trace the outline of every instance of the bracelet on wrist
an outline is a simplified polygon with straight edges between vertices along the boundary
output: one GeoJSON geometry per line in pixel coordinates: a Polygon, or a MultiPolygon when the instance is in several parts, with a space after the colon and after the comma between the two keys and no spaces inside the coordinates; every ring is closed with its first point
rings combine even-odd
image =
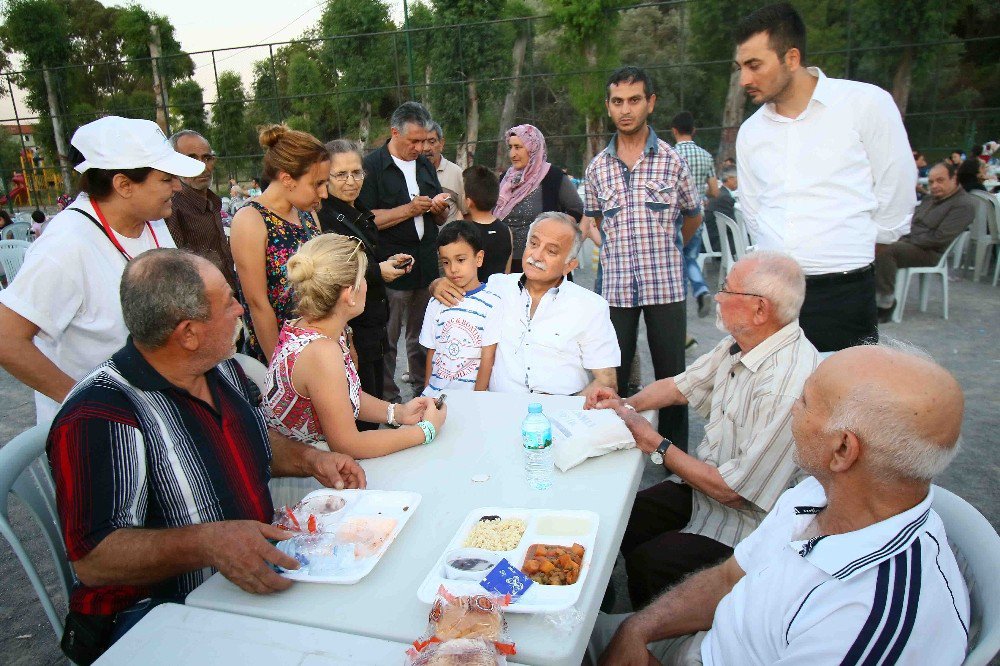
{"type": "Polygon", "coordinates": [[[388,403],[387,411],[386,424],[394,428],[400,427],[400,424],[396,421],[395,416],[395,403],[388,403]]]}
{"type": "Polygon", "coordinates": [[[424,445],[429,444],[436,438],[436,430],[433,424],[428,421],[424,420],[418,422],[416,425],[421,428],[424,434],[424,445]]]}

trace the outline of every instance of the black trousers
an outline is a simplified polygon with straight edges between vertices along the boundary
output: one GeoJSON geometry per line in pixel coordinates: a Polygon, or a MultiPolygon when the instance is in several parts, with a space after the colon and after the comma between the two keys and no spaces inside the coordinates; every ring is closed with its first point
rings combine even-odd
{"type": "Polygon", "coordinates": [[[679,532],[690,521],[692,506],[692,489],[688,485],[665,481],[637,494],[622,543],[621,549],[625,559],[629,593],[633,608],[637,611],[649,604],[658,594],[679,582],[686,576],[731,556],[734,551],[731,547],[704,536],[679,532]]]}
{"type": "MultiPolygon", "coordinates": [[[[358,359],[357,369],[362,391],[382,400],[385,368],[383,343],[379,348],[365,349],[357,349],[358,359]]],[[[356,424],[359,431],[373,430],[378,429],[379,424],[357,420],[356,424]]]]}
{"type": "MultiPolygon", "coordinates": [[[[628,308],[610,307],[610,316],[621,351],[621,364],[617,370],[618,392],[624,391],[629,382],[629,375],[637,343],[637,335],[640,313],[644,317],[655,379],[672,377],[685,370],[686,306],[685,300],[675,303],[628,308]]],[[[679,448],[688,451],[688,410],[686,405],[663,408],[659,410],[658,432],[672,441],[679,448]]]]}
{"type": "Polygon", "coordinates": [[[805,298],[799,317],[800,325],[806,336],[820,352],[831,352],[854,346],[878,341],[877,315],[875,295],[875,271],[870,266],[867,270],[842,277],[826,276],[807,276],[805,298]]]}

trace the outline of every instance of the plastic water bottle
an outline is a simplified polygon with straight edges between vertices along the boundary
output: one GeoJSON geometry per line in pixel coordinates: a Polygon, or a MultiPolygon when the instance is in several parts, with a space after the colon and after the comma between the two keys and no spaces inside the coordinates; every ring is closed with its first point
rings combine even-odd
{"type": "Polygon", "coordinates": [[[530,488],[537,490],[543,490],[551,487],[554,465],[552,443],[551,424],[542,412],[542,406],[538,403],[531,403],[528,410],[528,414],[522,423],[522,444],[524,449],[526,478],[530,488]]]}

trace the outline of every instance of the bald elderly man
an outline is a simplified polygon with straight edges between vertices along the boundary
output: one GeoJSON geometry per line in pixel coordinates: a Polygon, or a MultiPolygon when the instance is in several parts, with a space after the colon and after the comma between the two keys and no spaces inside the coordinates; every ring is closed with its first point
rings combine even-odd
{"type": "Polygon", "coordinates": [[[589,656],[605,666],[632,664],[859,664],[863,663],[960,664],[965,656],[969,623],[969,595],[938,516],[932,509],[932,479],[946,468],[956,454],[963,412],[963,394],[954,377],[927,357],[912,350],[869,346],[848,348],[825,360],[808,381],[792,412],[796,462],[812,477],[785,492],[759,528],[737,546],[732,558],[689,577],[639,612],[628,616],[600,616],[592,636],[589,656]]]}

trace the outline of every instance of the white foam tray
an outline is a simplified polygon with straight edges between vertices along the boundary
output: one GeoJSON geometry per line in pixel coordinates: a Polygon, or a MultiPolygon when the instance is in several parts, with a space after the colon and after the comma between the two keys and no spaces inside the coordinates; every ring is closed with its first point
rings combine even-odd
{"type": "Polygon", "coordinates": [[[539,544],[570,546],[577,543],[586,548],[579,579],[573,585],[555,586],[535,583],[516,601],[503,610],[507,613],[544,613],[564,610],[574,605],[578,599],[588,576],[599,524],[599,515],[591,511],[485,507],[475,509],[469,513],[418,589],[418,599],[425,603],[432,604],[441,584],[454,595],[484,594],[484,588],[476,581],[445,579],[444,574],[445,558],[448,552],[461,547],[473,526],[482,516],[497,515],[503,519],[519,518],[525,521],[526,529],[516,548],[509,551],[498,551],[497,555],[506,559],[519,570],[523,565],[528,548],[532,545],[539,544]],[[581,519],[589,521],[589,528],[585,533],[569,535],[544,534],[538,530],[538,519],[547,516],[581,519]]]}
{"type": "Polygon", "coordinates": [[[281,575],[290,579],[303,582],[337,584],[355,584],[372,571],[406,524],[421,502],[420,493],[403,491],[319,489],[308,494],[303,500],[318,496],[335,495],[343,498],[347,502],[341,510],[317,520],[319,532],[335,532],[340,523],[349,518],[372,517],[393,518],[397,520],[397,524],[377,553],[368,557],[357,559],[354,565],[338,575],[320,576],[310,575],[306,570],[282,571],[281,575]]]}

